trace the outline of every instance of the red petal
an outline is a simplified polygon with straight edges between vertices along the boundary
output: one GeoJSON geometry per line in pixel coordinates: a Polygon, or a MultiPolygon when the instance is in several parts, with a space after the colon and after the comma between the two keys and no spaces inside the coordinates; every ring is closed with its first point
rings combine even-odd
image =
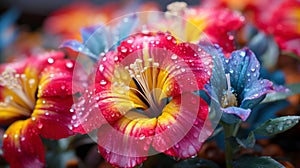
{"type": "Polygon", "coordinates": [[[190,93],[191,94],[185,94],[180,97],[176,97],[172,99],[170,103],[164,108],[162,115],[158,117],[158,121],[155,132],[156,134],[152,144],[154,148],[158,151],[167,153],[167,154],[184,158],[195,155],[195,154],[200,148],[202,143],[207,137],[203,137],[199,138],[199,134],[203,131],[202,128],[207,117],[208,113],[208,105],[204,101],[200,101],[200,97],[190,93]],[[190,151],[188,150],[190,147],[190,151]]]}
{"type": "Polygon", "coordinates": [[[4,135],[3,142],[3,150],[5,159],[9,162],[11,168],[35,167],[34,168],[44,167],[45,161],[44,147],[40,138],[38,135],[38,133],[31,124],[31,119],[23,121],[18,121],[12,124],[6,131],[4,135]]]}
{"type": "Polygon", "coordinates": [[[142,162],[147,158],[150,145],[156,124],[156,118],[149,118],[143,115],[136,112],[129,112],[128,114],[116,122],[113,126],[108,125],[102,126],[98,131],[98,144],[100,145],[99,150],[103,157],[110,163],[117,166],[122,167],[133,167],[138,164],[142,162]]]}
{"type": "Polygon", "coordinates": [[[72,95],[72,89],[73,71],[75,62],[70,60],[56,60],[51,66],[47,66],[43,71],[41,74],[41,77],[39,85],[38,97],[47,97],[58,96],[62,97],[65,96],[72,95]]]}
{"type": "Polygon", "coordinates": [[[206,103],[206,102],[201,99],[199,113],[198,112],[198,118],[196,118],[192,127],[188,132],[183,139],[182,139],[172,147],[164,152],[165,153],[169,155],[174,156],[181,158],[187,158],[196,155],[199,150],[201,149],[202,145],[206,139],[210,136],[213,130],[210,128],[210,124],[208,120],[206,122],[205,114],[208,114],[208,107],[206,103]],[[203,115],[201,116],[199,116],[199,115],[203,115]]]}
{"type": "Polygon", "coordinates": [[[74,106],[74,109],[70,109],[73,110],[75,117],[72,118],[73,131],[76,132],[84,134],[88,133],[92,131],[97,128],[100,128],[102,125],[107,123],[106,119],[105,119],[100,110],[97,102],[100,98],[96,96],[95,97],[94,92],[87,90],[86,91],[82,97],[77,101],[76,102],[74,106]]]}
{"type": "Polygon", "coordinates": [[[73,114],[70,110],[72,106],[73,102],[73,97],[71,96],[66,96],[68,97],[60,98],[62,97],[42,98],[38,99],[36,103],[36,107],[34,111],[33,112],[32,116],[35,120],[34,121],[35,126],[37,127],[39,131],[41,136],[45,138],[54,139],[59,139],[67,137],[75,134],[72,130],[72,122],[71,124],[73,114]]]}

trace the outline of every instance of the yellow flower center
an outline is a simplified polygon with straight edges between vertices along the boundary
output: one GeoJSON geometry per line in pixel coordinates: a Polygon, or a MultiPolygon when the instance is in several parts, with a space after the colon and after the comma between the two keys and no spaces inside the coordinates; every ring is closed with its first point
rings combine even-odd
{"type": "Polygon", "coordinates": [[[7,68],[0,76],[0,86],[4,87],[2,91],[2,96],[4,97],[4,101],[0,103],[0,109],[6,109],[6,111],[10,111],[10,110],[21,115],[28,117],[30,116],[35,106],[35,91],[32,94],[32,90],[35,90],[37,86],[37,82],[35,78],[28,78],[28,76],[24,74],[17,74],[15,70],[7,68]]]}

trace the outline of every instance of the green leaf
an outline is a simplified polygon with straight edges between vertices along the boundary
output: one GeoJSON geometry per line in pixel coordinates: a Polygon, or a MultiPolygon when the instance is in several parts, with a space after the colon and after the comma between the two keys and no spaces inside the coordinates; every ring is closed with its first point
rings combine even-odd
{"type": "Polygon", "coordinates": [[[255,144],[256,141],[255,136],[253,131],[251,131],[246,139],[242,139],[238,138],[236,139],[238,144],[244,148],[253,148],[255,144]]]}
{"type": "Polygon", "coordinates": [[[291,128],[296,125],[299,121],[300,120],[300,116],[283,116],[285,117],[280,117],[273,119],[271,119],[267,121],[254,130],[254,133],[258,135],[267,136],[269,136],[277,134],[285,131],[291,128]]]}
{"type": "Polygon", "coordinates": [[[175,164],[173,167],[174,168],[219,168],[219,166],[215,163],[211,161],[205,159],[197,158],[193,158],[191,159],[187,159],[175,164]]]}
{"type": "Polygon", "coordinates": [[[295,84],[291,84],[284,86],[286,87],[290,90],[286,92],[279,92],[271,93],[267,94],[266,98],[260,103],[265,103],[281,100],[285,99],[290,96],[297,94],[300,94],[300,83],[293,83],[295,84]]]}
{"type": "Polygon", "coordinates": [[[234,164],[234,168],[283,168],[285,167],[278,162],[270,157],[265,157],[267,156],[261,157],[252,156],[248,155],[247,155],[240,157],[238,160],[234,161],[233,166],[234,164]]]}

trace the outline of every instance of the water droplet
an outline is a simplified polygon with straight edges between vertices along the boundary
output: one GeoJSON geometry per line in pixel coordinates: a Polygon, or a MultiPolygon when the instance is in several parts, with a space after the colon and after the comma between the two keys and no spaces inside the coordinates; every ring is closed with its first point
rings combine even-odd
{"type": "Polygon", "coordinates": [[[7,138],[8,136],[9,135],[5,134],[4,133],[3,138],[7,138]]]}
{"type": "Polygon", "coordinates": [[[66,86],[64,85],[62,85],[61,88],[61,90],[65,90],[66,86]]]}
{"type": "Polygon", "coordinates": [[[100,83],[102,85],[106,85],[107,83],[105,80],[101,80],[100,83]]]}
{"type": "Polygon", "coordinates": [[[181,72],[185,72],[186,70],[183,68],[181,68],[181,72]]]}
{"type": "Polygon", "coordinates": [[[145,137],[145,134],[141,133],[139,136],[140,141],[141,140],[145,139],[146,135],[145,137]]]}
{"type": "Polygon", "coordinates": [[[175,54],[174,53],[171,57],[172,60],[174,60],[178,58],[179,57],[175,54]]]}
{"type": "Polygon", "coordinates": [[[118,61],[119,58],[116,56],[115,58],[114,56],[114,61],[118,61]]]}
{"type": "Polygon", "coordinates": [[[132,39],[128,39],[127,42],[128,43],[130,44],[134,42],[133,41],[132,39]]]}
{"type": "Polygon", "coordinates": [[[75,111],[72,107],[69,111],[72,113],[75,111]]]}
{"type": "Polygon", "coordinates": [[[178,149],[180,147],[179,144],[176,144],[175,147],[176,148],[178,149]]]}
{"type": "Polygon", "coordinates": [[[42,129],[43,128],[43,124],[41,123],[40,123],[37,125],[38,129],[42,129]]]}
{"type": "Polygon", "coordinates": [[[250,73],[245,74],[249,77],[250,77],[250,73]]]}
{"type": "Polygon", "coordinates": [[[122,46],[121,51],[122,53],[126,53],[127,52],[127,48],[123,47],[122,46]]]}
{"type": "Polygon", "coordinates": [[[15,138],[17,139],[19,136],[18,134],[15,134],[14,137],[15,138]]]}
{"type": "Polygon", "coordinates": [[[167,36],[167,40],[171,40],[172,38],[172,36],[167,36]]]}
{"type": "Polygon", "coordinates": [[[72,118],[74,120],[78,117],[75,115],[73,115],[72,118]]]}
{"type": "Polygon", "coordinates": [[[73,63],[71,62],[67,62],[66,65],[67,68],[73,68],[73,63]]]}
{"type": "Polygon", "coordinates": [[[21,141],[25,141],[25,137],[21,137],[21,141]]]}
{"type": "Polygon", "coordinates": [[[225,63],[229,63],[229,59],[225,59],[225,63]]]}
{"type": "Polygon", "coordinates": [[[252,71],[250,72],[255,72],[256,69],[254,68],[249,69],[252,71]]]}
{"type": "Polygon", "coordinates": [[[232,69],[228,71],[231,73],[231,75],[234,71],[232,69]]]}
{"type": "Polygon", "coordinates": [[[52,58],[48,58],[48,62],[49,64],[53,64],[54,63],[54,59],[52,58]]]}
{"type": "Polygon", "coordinates": [[[31,118],[32,121],[35,121],[36,119],[33,115],[31,118]]]}
{"type": "Polygon", "coordinates": [[[273,133],[273,127],[274,126],[270,125],[266,127],[266,131],[270,133],[273,133]]]}
{"type": "Polygon", "coordinates": [[[45,115],[48,116],[49,114],[49,112],[45,112],[45,115]]]}
{"type": "Polygon", "coordinates": [[[79,125],[80,124],[76,123],[73,125],[75,128],[79,126],[79,125]]]}
{"type": "Polygon", "coordinates": [[[241,51],[240,54],[240,56],[245,57],[246,56],[246,52],[245,51],[241,51]]]}
{"type": "Polygon", "coordinates": [[[19,147],[17,150],[20,154],[21,150],[19,147]]]}

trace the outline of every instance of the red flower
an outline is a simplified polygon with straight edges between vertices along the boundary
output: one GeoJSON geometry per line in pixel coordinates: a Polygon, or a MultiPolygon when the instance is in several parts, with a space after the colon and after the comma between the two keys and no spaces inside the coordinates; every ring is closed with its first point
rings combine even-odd
{"type": "Polygon", "coordinates": [[[296,0],[278,0],[272,1],[268,0],[266,1],[260,1],[254,4],[250,9],[254,11],[254,21],[258,28],[268,34],[273,35],[275,40],[281,49],[288,52],[292,52],[300,56],[300,50],[299,46],[300,42],[300,2],[296,0]]]}
{"type": "Polygon", "coordinates": [[[40,137],[52,139],[59,139],[67,137],[74,134],[71,129],[71,116],[70,109],[73,103],[72,92],[72,75],[74,61],[64,59],[63,53],[57,52],[50,52],[33,57],[33,56],[19,62],[11,63],[0,66],[0,102],[0,124],[8,127],[3,136],[3,148],[4,156],[12,168],[31,167],[44,167],[45,159],[44,148],[40,137]]]}
{"type": "Polygon", "coordinates": [[[98,128],[97,133],[100,154],[111,164],[122,167],[133,167],[147,159],[147,155],[156,154],[150,150],[151,146],[158,152],[162,152],[169,155],[181,158],[187,158],[197,154],[206,138],[210,134],[210,130],[207,130],[205,122],[208,115],[208,105],[198,96],[192,92],[202,89],[204,85],[208,82],[211,75],[212,59],[210,55],[197,45],[189,43],[177,43],[175,38],[168,33],[159,33],[145,34],[141,33],[131,36],[119,45],[116,52],[112,51],[106,54],[99,62],[95,78],[94,85],[82,98],[76,105],[76,112],[79,123],[76,124],[74,130],[81,133],[86,133],[98,128]]]}
{"type": "MultiPolygon", "coordinates": [[[[213,43],[215,43],[222,47],[224,52],[229,53],[236,49],[234,42],[235,36],[235,32],[243,26],[244,22],[244,17],[240,13],[223,8],[221,9],[212,9],[200,7],[190,8],[186,8],[185,3],[180,2],[176,2],[169,5],[168,9],[171,14],[182,16],[184,19],[177,19],[185,23],[180,23],[174,28],[175,35],[180,38],[180,40],[191,42],[197,42],[205,36],[213,43]]],[[[168,24],[168,28],[170,27],[168,24]]]]}

